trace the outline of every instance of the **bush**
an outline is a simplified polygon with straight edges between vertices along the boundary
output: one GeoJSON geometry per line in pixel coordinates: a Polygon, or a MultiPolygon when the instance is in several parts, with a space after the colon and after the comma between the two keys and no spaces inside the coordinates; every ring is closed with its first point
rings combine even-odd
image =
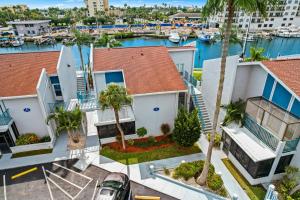
{"type": "Polygon", "coordinates": [[[169,124],[165,123],[163,123],[160,128],[161,128],[161,132],[165,135],[170,133],[170,128],[169,124]]]}
{"type": "Polygon", "coordinates": [[[222,188],[223,184],[223,180],[222,180],[220,175],[214,174],[214,175],[208,178],[207,181],[207,186],[214,191],[216,191],[222,188]]]}
{"type": "Polygon", "coordinates": [[[172,136],[174,141],[178,144],[185,147],[189,147],[193,145],[194,145],[195,141],[196,143],[200,137],[201,131],[201,127],[199,122],[197,110],[192,111],[194,112],[188,113],[185,109],[181,108],[178,113],[176,120],[175,118],[174,130],[172,136]]]}
{"type": "MultiPolygon", "coordinates": [[[[173,176],[175,178],[183,178],[186,180],[187,180],[194,177],[195,179],[199,176],[203,169],[204,163],[203,159],[199,161],[197,161],[185,163],[180,164],[177,168],[175,168],[173,176]]],[[[215,171],[213,166],[211,164],[209,168],[209,173],[208,177],[211,177],[214,173],[215,171]]]]}
{"type": "MultiPolygon", "coordinates": [[[[220,134],[216,133],[218,134],[215,134],[214,146],[216,147],[220,147],[221,142],[221,138],[222,139],[220,134]]],[[[210,141],[211,133],[208,133],[207,136],[207,140],[210,141]]]]}
{"type": "Polygon", "coordinates": [[[41,143],[46,142],[50,142],[51,140],[50,136],[45,136],[41,138],[40,141],[41,143]]]}
{"type": "Polygon", "coordinates": [[[144,137],[147,133],[147,129],[144,127],[140,127],[142,128],[138,128],[137,131],[137,135],[140,137],[144,137]]]}
{"type": "Polygon", "coordinates": [[[156,137],[150,136],[148,138],[148,143],[152,145],[153,145],[157,142],[155,138],[156,137]]]}
{"type": "Polygon", "coordinates": [[[222,195],[220,196],[227,197],[228,195],[226,189],[223,187],[221,189],[217,191],[217,194],[222,195]]]}
{"type": "Polygon", "coordinates": [[[163,170],[164,170],[164,174],[169,175],[170,175],[170,170],[168,168],[164,167],[163,170]]]}
{"type": "Polygon", "coordinates": [[[38,137],[35,133],[27,133],[23,135],[22,135],[17,138],[16,143],[17,146],[21,145],[25,145],[39,143],[40,141],[38,137]]]}
{"type": "Polygon", "coordinates": [[[127,143],[131,146],[133,146],[135,141],[133,139],[129,139],[128,141],[127,139],[127,143]]]}
{"type": "Polygon", "coordinates": [[[196,80],[200,81],[202,78],[202,70],[194,70],[193,72],[193,76],[196,80]]]}

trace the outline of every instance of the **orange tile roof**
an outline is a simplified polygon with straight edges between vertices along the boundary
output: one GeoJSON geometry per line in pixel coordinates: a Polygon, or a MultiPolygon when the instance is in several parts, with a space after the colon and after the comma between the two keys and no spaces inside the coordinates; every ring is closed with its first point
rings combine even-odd
{"type": "Polygon", "coordinates": [[[58,61],[60,53],[59,51],[52,51],[50,52],[34,52],[26,53],[4,54],[0,54],[0,97],[18,96],[29,95],[33,95],[37,93],[36,89],[39,78],[43,68],[45,68],[48,74],[55,74],[58,61]]]}
{"type": "Polygon", "coordinates": [[[286,59],[282,60],[264,61],[262,63],[274,74],[283,82],[293,91],[294,91],[296,95],[300,96],[300,59],[286,59]]]}
{"type": "Polygon", "coordinates": [[[125,82],[130,94],[140,94],[161,92],[186,90],[186,87],[179,74],[174,63],[169,55],[167,47],[158,46],[160,47],[142,47],[103,49],[94,49],[94,71],[120,70],[124,71],[125,82]]]}

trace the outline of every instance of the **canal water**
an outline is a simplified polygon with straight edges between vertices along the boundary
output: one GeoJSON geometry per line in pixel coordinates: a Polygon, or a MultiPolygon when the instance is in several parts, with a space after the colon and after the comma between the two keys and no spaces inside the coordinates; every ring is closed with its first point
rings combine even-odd
{"type": "MultiPolygon", "coordinates": [[[[248,42],[246,49],[246,56],[250,55],[249,54],[249,50],[251,46],[258,47],[263,47],[265,50],[265,56],[272,58],[274,58],[280,55],[285,55],[300,54],[300,38],[276,38],[272,40],[268,40],[260,39],[255,42],[248,42]]],[[[195,63],[195,68],[201,68],[204,60],[216,58],[220,57],[221,53],[221,49],[222,43],[218,42],[211,44],[204,43],[200,41],[197,41],[197,49],[195,63]]],[[[167,47],[183,45],[196,40],[197,39],[189,39],[183,43],[177,44],[171,42],[167,39],[158,39],[143,37],[139,38],[134,38],[130,39],[122,40],[123,47],[151,46],[167,46],[167,47]]],[[[24,52],[43,51],[47,51],[60,50],[63,44],[59,43],[55,45],[45,45],[37,46],[32,43],[25,43],[22,47],[18,47],[0,48],[0,53],[13,53],[24,52]]],[[[242,49],[241,45],[237,44],[231,44],[229,50],[229,55],[237,55],[241,54],[242,49]]],[[[73,47],[73,52],[74,56],[79,67],[80,60],[79,53],[77,47],[73,47]]],[[[86,62],[89,55],[89,48],[84,46],[83,51],[86,62]]]]}

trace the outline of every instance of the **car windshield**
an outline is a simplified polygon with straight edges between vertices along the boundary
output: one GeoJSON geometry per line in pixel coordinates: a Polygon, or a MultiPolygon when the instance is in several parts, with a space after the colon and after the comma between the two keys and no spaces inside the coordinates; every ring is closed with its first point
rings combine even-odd
{"type": "Polygon", "coordinates": [[[108,189],[104,189],[106,188],[102,189],[100,192],[100,195],[107,196],[113,196],[114,194],[114,190],[108,189]]]}
{"type": "Polygon", "coordinates": [[[107,181],[103,182],[103,184],[104,187],[109,187],[113,188],[118,189],[122,187],[122,183],[115,181],[107,181]]]}

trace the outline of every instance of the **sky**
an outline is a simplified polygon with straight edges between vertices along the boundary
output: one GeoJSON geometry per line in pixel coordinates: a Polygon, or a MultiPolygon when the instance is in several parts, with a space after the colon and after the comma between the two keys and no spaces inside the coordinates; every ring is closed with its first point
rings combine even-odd
{"type": "MultiPolygon", "coordinates": [[[[25,4],[29,6],[31,8],[41,8],[39,9],[50,7],[70,8],[75,7],[83,7],[84,5],[84,0],[0,0],[0,6],[14,5],[19,4],[25,4]]],[[[205,4],[206,0],[109,0],[109,4],[115,6],[123,6],[125,3],[130,6],[137,6],[150,5],[148,6],[155,5],[160,5],[163,3],[165,3],[176,6],[201,6],[205,4]]]]}

